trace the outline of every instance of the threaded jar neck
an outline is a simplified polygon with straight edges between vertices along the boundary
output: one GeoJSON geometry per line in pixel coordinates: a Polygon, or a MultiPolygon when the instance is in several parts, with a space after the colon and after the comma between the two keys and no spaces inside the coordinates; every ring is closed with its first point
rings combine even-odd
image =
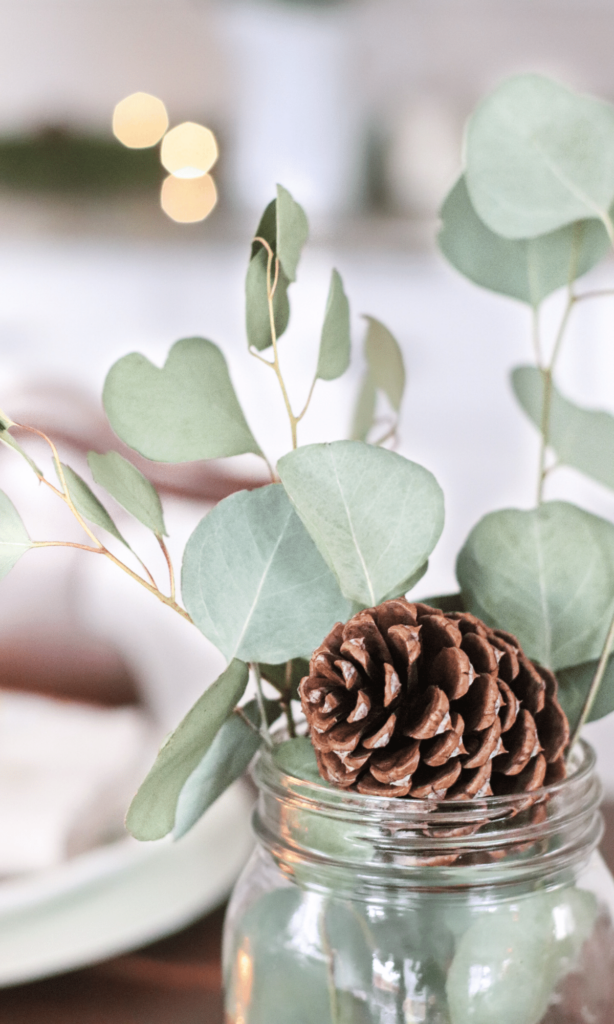
{"type": "Polygon", "coordinates": [[[548,885],[584,866],[602,834],[602,823],[598,808],[602,790],[596,774],[594,753],[586,742],[577,743],[570,760],[568,777],[559,783],[527,794],[458,801],[437,801],[374,797],[292,777],[279,769],[268,750],[260,754],[253,773],[260,792],[253,825],[259,838],[287,877],[299,876],[306,886],[365,895],[382,889],[429,891],[532,884],[536,878],[548,885]]]}

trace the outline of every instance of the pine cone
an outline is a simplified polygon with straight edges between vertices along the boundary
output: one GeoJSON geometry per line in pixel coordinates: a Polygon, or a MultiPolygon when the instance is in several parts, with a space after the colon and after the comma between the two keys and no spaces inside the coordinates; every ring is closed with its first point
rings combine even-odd
{"type": "Polygon", "coordinates": [[[427,605],[396,599],[358,613],[344,625],[338,623],[310,660],[310,674],[301,681],[299,690],[321,776],[331,783],[369,795],[439,799],[460,799],[529,792],[565,777],[563,754],[569,739],[569,725],[557,698],[557,681],[552,673],[528,660],[514,636],[500,630],[493,630],[469,613],[445,613],[427,605]]]}

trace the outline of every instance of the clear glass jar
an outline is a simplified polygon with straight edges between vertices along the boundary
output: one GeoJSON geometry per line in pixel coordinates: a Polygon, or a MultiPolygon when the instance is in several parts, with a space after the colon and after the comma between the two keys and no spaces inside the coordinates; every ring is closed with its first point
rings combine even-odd
{"type": "Polygon", "coordinates": [[[235,889],[228,912],[224,942],[224,966],[227,1024],[612,1024],[614,1017],[614,934],[608,905],[614,906],[614,883],[595,848],[601,835],[600,789],[591,748],[582,742],[576,748],[568,779],[530,795],[438,802],[369,797],[290,777],[279,770],[269,753],[262,754],[254,771],[260,794],[253,821],[259,844],[235,889]]]}

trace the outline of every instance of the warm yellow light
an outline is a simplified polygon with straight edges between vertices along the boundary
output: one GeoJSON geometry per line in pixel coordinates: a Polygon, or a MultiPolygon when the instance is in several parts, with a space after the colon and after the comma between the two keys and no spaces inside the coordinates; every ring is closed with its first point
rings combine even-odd
{"type": "Polygon", "coordinates": [[[118,103],[114,109],[112,125],[115,136],[126,146],[130,148],[146,148],[156,145],[166,132],[169,122],[167,113],[164,103],[155,96],[142,92],[137,92],[127,97],[118,103]]]}
{"type": "Polygon", "coordinates": [[[184,178],[197,178],[207,173],[214,165],[218,157],[218,146],[214,135],[210,129],[192,122],[185,122],[170,130],[164,138],[161,149],[161,161],[166,170],[177,177],[184,178]]]}
{"type": "Polygon", "coordinates": [[[161,197],[161,205],[163,210],[171,219],[183,223],[191,223],[204,220],[211,212],[217,203],[217,190],[212,177],[207,174],[200,177],[191,179],[179,178],[173,175],[168,176],[162,184],[161,197]]]}

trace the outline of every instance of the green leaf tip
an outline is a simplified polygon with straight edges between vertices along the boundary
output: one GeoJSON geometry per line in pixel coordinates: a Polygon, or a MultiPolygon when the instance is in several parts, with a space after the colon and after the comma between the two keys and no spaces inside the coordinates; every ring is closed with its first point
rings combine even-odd
{"type": "Polygon", "coordinates": [[[153,461],[178,463],[231,456],[250,452],[259,455],[263,455],[247,423],[233,388],[225,358],[217,345],[207,339],[195,337],[180,340],[174,344],[163,367],[157,368],[144,356],[138,353],[129,354],[114,364],[106,378],[103,393],[103,404],[113,430],[127,445],[153,461]]]}
{"type": "Polygon", "coordinates": [[[179,797],[184,785],[209,750],[217,734],[243,695],[248,681],[248,667],[243,661],[233,660],[221,675],[203,694],[161,748],[155,762],[131,804],[126,819],[126,826],[134,837],[143,841],[159,840],[173,830],[179,797]]]}
{"type": "Polygon", "coordinates": [[[18,512],[13,504],[4,492],[0,491],[0,579],[4,578],[20,558],[32,545],[30,538],[18,512]]]}
{"type": "Polygon", "coordinates": [[[365,354],[371,378],[376,389],[382,390],[387,397],[393,409],[398,413],[400,409],[405,387],[405,369],[402,353],[397,341],[385,325],[373,317],[365,315],[368,326],[364,344],[365,354]]]}
{"type": "Polygon", "coordinates": [[[309,233],[308,221],[304,210],[293,198],[289,191],[282,186],[277,184],[276,213],[276,254],[289,281],[295,281],[298,265],[303,247],[307,241],[309,233]]]}
{"type": "Polygon", "coordinates": [[[349,368],[351,349],[350,322],[350,308],[341,277],[337,270],[333,269],[332,273],[320,343],[316,376],[320,379],[329,381],[339,378],[349,368]]]}
{"type": "Polygon", "coordinates": [[[116,526],[106,509],[92,491],[88,484],[73,470],[68,466],[62,463],[62,468],[70,497],[77,511],[83,518],[105,530],[128,548],[130,547],[116,526]]]}
{"type": "Polygon", "coordinates": [[[118,503],[158,537],[167,536],[160,499],[154,487],[135,466],[118,453],[113,451],[104,454],[92,452],[88,453],[88,464],[95,482],[106,489],[118,503]]]}

